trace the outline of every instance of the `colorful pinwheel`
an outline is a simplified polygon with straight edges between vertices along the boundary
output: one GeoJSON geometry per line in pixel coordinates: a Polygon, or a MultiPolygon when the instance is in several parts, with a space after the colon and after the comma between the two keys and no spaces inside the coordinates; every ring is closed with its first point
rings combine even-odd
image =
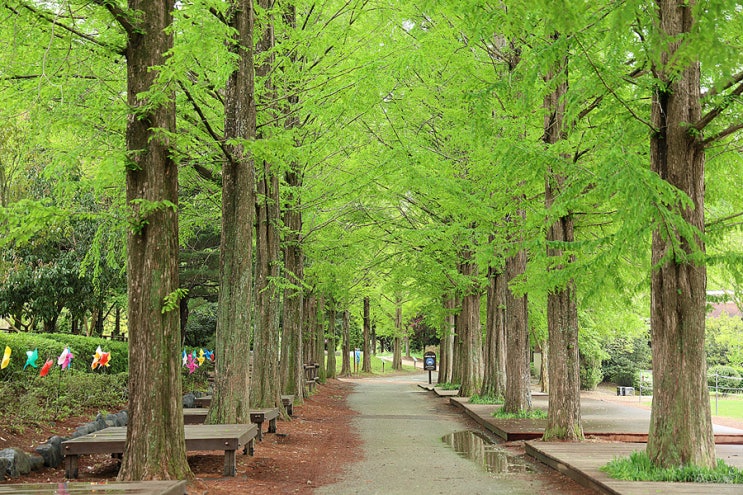
{"type": "Polygon", "coordinates": [[[102,352],[100,357],[99,366],[102,367],[110,367],[110,352],[102,352]]]}
{"type": "Polygon", "coordinates": [[[23,368],[25,370],[27,366],[33,366],[31,367],[36,368],[38,367],[36,363],[38,359],[38,351],[39,350],[35,349],[32,351],[26,351],[27,357],[28,355],[27,360],[23,368]]]}
{"type": "Polygon", "coordinates": [[[182,364],[183,366],[187,366],[187,354],[185,348],[182,353],[182,364]]]}
{"type": "Polygon", "coordinates": [[[205,358],[208,360],[213,362],[215,359],[214,354],[213,352],[209,350],[205,350],[205,358]]]}
{"type": "Polygon", "coordinates": [[[186,365],[189,370],[189,374],[192,374],[198,368],[198,364],[196,360],[194,359],[194,355],[192,354],[188,354],[187,357],[187,363],[186,365]]]}
{"type": "Polygon", "coordinates": [[[203,348],[199,350],[198,361],[199,366],[202,366],[205,360],[206,360],[205,356],[205,352],[203,348]]]}
{"type": "Polygon", "coordinates": [[[42,367],[40,371],[39,376],[43,377],[47,375],[51,369],[54,364],[54,360],[52,359],[48,359],[42,367]]]}
{"type": "Polygon", "coordinates": [[[2,360],[2,362],[0,365],[0,369],[4,369],[10,364],[11,348],[8,346],[6,346],[2,360]]]}
{"type": "Polygon", "coordinates": [[[74,356],[66,346],[62,353],[57,360],[57,364],[61,366],[62,370],[69,368],[72,360],[74,356]]]}

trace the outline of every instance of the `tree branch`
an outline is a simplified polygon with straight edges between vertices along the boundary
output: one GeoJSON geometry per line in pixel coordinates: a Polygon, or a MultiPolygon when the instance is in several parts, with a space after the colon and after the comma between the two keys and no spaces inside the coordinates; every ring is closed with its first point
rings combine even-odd
{"type": "Polygon", "coordinates": [[[211,138],[215,141],[227,159],[232,161],[233,159],[229,151],[224,145],[224,141],[223,137],[219,136],[215,130],[213,129],[206,116],[201,109],[199,105],[185,86],[182,81],[178,81],[179,86],[184,93],[187,99],[198,116],[202,124],[211,138]]]}
{"type": "Polygon", "coordinates": [[[59,27],[77,36],[94,44],[121,55],[124,55],[125,51],[123,48],[103,43],[94,37],[90,35],[58,21],[46,13],[41,11],[23,2],[22,6],[27,10],[37,17],[49,23],[59,27]]]}
{"type": "Polygon", "coordinates": [[[130,16],[126,11],[118,6],[114,0],[92,0],[92,2],[107,9],[112,16],[125,31],[128,37],[130,37],[136,33],[137,29],[130,16]]]}
{"type": "Polygon", "coordinates": [[[698,121],[692,127],[698,131],[701,131],[718,116],[734,101],[735,97],[740,96],[743,92],[743,82],[739,82],[737,87],[724,100],[721,104],[715,107],[705,115],[698,121]]]}
{"type": "Polygon", "coordinates": [[[720,140],[742,129],[743,129],[743,123],[738,123],[727,128],[720,132],[705,139],[703,143],[705,146],[712,143],[720,140]]]}

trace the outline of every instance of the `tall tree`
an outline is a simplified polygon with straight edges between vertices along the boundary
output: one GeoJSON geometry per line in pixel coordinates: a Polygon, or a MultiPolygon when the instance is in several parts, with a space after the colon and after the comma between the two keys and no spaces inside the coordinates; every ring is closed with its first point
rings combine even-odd
{"type": "MultiPolygon", "coordinates": [[[[544,435],[545,440],[556,439],[583,440],[580,410],[580,389],[578,333],[578,317],[575,282],[570,278],[564,285],[557,286],[548,291],[547,299],[548,343],[548,353],[550,357],[549,380],[551,387],[549,398],[548,420],[544,435]]],[[[544,100],[545,109],[543,142],[549,147],[566,138],[565,121],[565,100],[568,89],[568,59],[558,55],[557,59],[545,78],[550,89],[544,100]]],[[[573,216],[568,212],[559,214],[547,221],[552,222],[547,231],[548,270],[561,270],[564,264],[574,262],[574,256],[565,254],[560,246],[569,245],[574,242],[573,216]]],[[[548,165],[545,180],[545,208],[550,211],[566,180],[566,171],[548,165]]],[[[558,47],[561,36],[556,33],[550,37],[558,47]]]]}
{"type": "Polygon", "coordinates": [[[171,136],[175,130],[175,102],[171,87],[161,80],[161,71],[167,62],[166,55],[173,45],[172,22],[173,0],[158,2],[129,0],[129,13],[119,10],[116,3],[102,2],[124,27],[128,38],[126,53],[128,74],[127,99],[130,109],[126,138],[128,152],[126,198],[132,212],[132,224],[127,240],[129,347],[129,420],[126,445],[118,478],[122,480],[185,479],[192,476],[186,457],[182,402],[178,297],[178,220],[177,215],[178,167],[175,161],[171,136]]]}
{"type": "Polygon", "coordinates": [[[212,423],[246,423],[249,419],[250,391],[250,336],[251,325],[253,228],[255,213],[255,179],[254,160],[246,145],[256,136],[256,107],[254,93],[254,59],[253,50],[254,14],[251,0],[233,0],[226,21],[233,31],[229,45],[237,61],[228,78],[225,91],[225,158],[222,169],[222,228],[220,244],[220,286],[216,342],[215,385],[208,421],[212,423]]]}
{"type": "Polygon", "coordinates": [[[370,296],[366,295],[363,299],[363,313],[362,317],[363,321],[363,349],[362,347],[363,357],[361,371],[365,373],[371,373],[371,355],[373,343],[371,340],[371,326],[370,303],[370,296]]]}
{"type": "Polygon", "coordinates": [[[652,234],[651,324],[653,363],[653,404],[647,449],[650,459],[659,466],[693,465],[712,467],[716,463],[706,376],[705,340],[706,266],[699,253],[704,253],[704,182],[705,164],[704,141],[701,132],[712,113],[702,117],[700,99],[700,63],[697,57],[678,60],[684,46],[684,38],[695,30],[695,2],[676,0],[657,0],[655,27],[661,48],[658,59],[653,61],[654,87],[652,98],[651,168],[661,178],[687,195],[688,203],[677,205],[678,212],[690,228],[684,228],[677,225],[663,225],[652,234]]]}

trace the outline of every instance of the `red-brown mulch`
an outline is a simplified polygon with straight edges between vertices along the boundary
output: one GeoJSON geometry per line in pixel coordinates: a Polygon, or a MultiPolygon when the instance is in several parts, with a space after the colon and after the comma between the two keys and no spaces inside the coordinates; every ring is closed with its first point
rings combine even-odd
{"type": "MultiPolygon", "coordinates": [[[[348,408],[345,400],[354,385],[336,380],[328,380],[325,384],[319,385],[316,392],[300,405],[295,405],[292,420],[278,422],[277,434],[264,434],[263,442],[256,442],[254,457],[237,454],[237,477],[222,477],[224,458],[221,452],[189,453],[189,464],[196,479],[189,488],[189,493],[216,495],[240,493],[250,493],[254,495],[274,495],[278,493],[310,494],[315,487],[331,483],[337,479],[347,461],[355,457],[350,455],[360,444],[360,440],[351,427],[351,420],[355,413],[348,408]]],[[[68,435],[79,425],[92,419],[90,415],[70,419],[51,425],[39,426],[11,435],[7,428],[8,417],[0,419],[0,448],[18,447],[29,452],[52,435],[68,435]]],[[[80,481],[92,481],[115,480],[119,462],[106,455],[80,456],[79,463],[80,481]]],[[[0,483],[25,483],[56,482],[65,481],[64,467],[54,469],[48,468],[0,483]]]]}

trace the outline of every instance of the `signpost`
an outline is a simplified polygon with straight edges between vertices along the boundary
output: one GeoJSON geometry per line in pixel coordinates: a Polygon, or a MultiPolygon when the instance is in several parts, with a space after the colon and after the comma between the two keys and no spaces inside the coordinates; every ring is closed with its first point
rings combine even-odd
{"type": "Polygon", "coordinates": [[[429,374],[429,384],[432,384],[432,371],[436,371],[436,354],[428,350],[424,355],[424,370],[428,370],[429,374]]]}

